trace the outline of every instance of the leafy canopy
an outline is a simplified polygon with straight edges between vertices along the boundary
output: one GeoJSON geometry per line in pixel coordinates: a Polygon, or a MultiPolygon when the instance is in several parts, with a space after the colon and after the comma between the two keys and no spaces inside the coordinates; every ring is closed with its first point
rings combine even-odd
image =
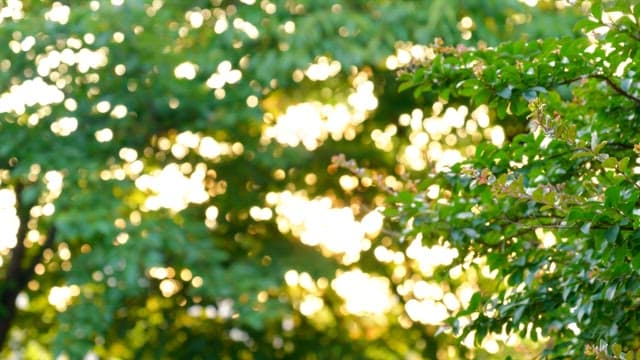
{"type": "MultiPolygon", "coordinates": [[[[481,52],[435,54],[445,47],[432,45],[436,35],[448,42],[491,47],[506,39],[568,35],[572,9],[559,10],[549,0],[532,9],[514,0],[352,1],[186,1],[98,0],[78,2],[12,0],[1,3],[0,46],[0,207],[2,222],[0,238],[0,337],[3,357],[48,358],[55,357],[180,358],[305,358],[488,357],[498,346],[478,348],[436,331],[444,318],[471,303],[472,312],[481,302],[468,291],[487,282],[467,274],[449,278],[441,274],[460,251],[444,245],[395,249],[397,240],[413,238],[413,233],[382,232],[379,207],[384,205],[385,189],[400,190],[411,170],[422,171],[432,164],[421,155],[429,142],[431,155],[448,154],[437,166],[437,171],[476,151],[487,151],[484,177],[498,176],[489,151],[506,151],[483,142],[501,143],[524,126],[512,113],[524,105],[503,106],[501,112],[518,126],[489,123],[497,104],[465,112],[463,90],[453,86],[471,72],[463,60],[481,52]],[[425,67],[416,84],[438,79],[441,95],[420,90],[418,99],[397,92],[396,71],[423,55],[451,70],[441,81],[425,67]],[[450,134],[436,120],[470,115],[478,125],[465,138],[450,134]],[[369,173],[353,175],[330,163],[337,152],[368,167],[369,173]],[[420,134],[425,110],[436,102],[428,128],[439,130],[430,139],[420,134]],[[437,96],[458,105],[455,114],[437,96]]],[[[497,90],[510,99],[517,99],[523,89],[507,82],[497,90]]],[[[426,195],[434,200],[448,189],[445,181],[426,195]]],[[[533,53],[515,48],[507,51],[527,62],[533,53]]],[[[421,209],[422,199],[395,214],[408,222],[405,210],[421,209]]],[[[453,226],[469,215],[452,207],[453,226]]],[[[453,245],[457,247],[475,227],[466,226],[453,245]]],[[[414,192],[400,192],[397,202],[413,201],[414,192]]],[[[426,229],[422,238],[431,241],[436,232],[426,229]]],[[[427,224],[415,217],[415,229],[427,224]]],[[[500,349],[499,358],[514,350],[500,349]]]]}
{"type": "Polygon", "coordinates": [[[434,56],[420,63],[415,71],[403,75],[402,89],[409,89],[419,98],[435,99],[451,105],[461,103],[487,107],[489,114],[506,130],[507,138],[502,146],[486,142],[479,144],[469,159],[451,166],[450,170],[417,178],[415,190],[406,189],[389,198],[389,214],[406,239],[419,238],[427,245],[445,242],[458,251],[458,259],[447,269],[468,269],[488,267],[494,280],[477,287],[466,308],[448,319],[451,331],[465,335],[471,333],[478,344],[490,334],[513,333],[537,341],[543,338],[548,343],[543,355],[577,358],[592,356],[633,359],[639,349],[640,320],[638,316],[640,214],[637,207],[640,194],[638,158],[640,151],[638,112],[640,105],[639,75],[640,8],[625,1],[593,1],[587,16],[574,27],[584,35],[577,38],[550,38],[532,41],[516,41],[482,49],[436,46],[434,56]],[[434,194],[424,193],[428,188],[437,189],[434,194]]]}

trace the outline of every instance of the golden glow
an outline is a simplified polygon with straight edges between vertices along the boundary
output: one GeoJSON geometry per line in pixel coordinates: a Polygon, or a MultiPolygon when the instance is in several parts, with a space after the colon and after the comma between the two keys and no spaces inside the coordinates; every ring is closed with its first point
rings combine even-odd
{"type": "Polygon", "coordinates": [[[371,139],[373,140],[376,147],[381,150],[388,152],[392,151],[394,145],[392,139],[397,133],[397,128],[395,124],[391,124],[386,126],[385,130],[383,131],[379,129],[374,129],[371,134],[371,139]]]}
{"type": "Polygon", "coordinates": [[[251,108],[254,108],[258,106],[259,102],[258,97],[255,96],[255,95],[251,95],[247,97],[246,102],[247,106],[251,108]]]}
{"type": "Polygon", "coordinates": [[[56,0],[52,5],[51,9],[45,13],[45,20],[56,22],[63,25],[67,24],[70,14],[70,7],[62,4],[56,0]]]}
{"type": "Polygon", "coordinates": [[[128,148],[124,147],[126,148],[121,148],[119,152],[119,157],[123,160],[128,162],[132,162],[136,160],[138,156],[138,154],[136,150],[131,148],[128,148]]]}
{"type": "Polygon", "coordinates": [[[95,132],[94,136],[98,142],[108,142],[112,140],[113,138],[113,134],[112,130],[108,128],[104,128],[95,132]]]}
{"type": "Polygon", "coordinates": [[[216,34],[220,34],[224,32],[228,29],[228,21],[224,12],[221,12],[217,18],[217,19],[214,25],[214,30],[216,34]]]}
{"type": "Polygon", "coordinates": [[[292,21],[286,21],[282,27],[285,33],[289,34],[293,34],[295,32],[296,28],[295,23],[292,21]]]}
{"type": "Polygon", "coordinates": [[[358,269],[342,273],[337,275],[335,279],[331,282],[331,286],[336,292],[345,302],[345,310],[349,313],[359,315],[366,315],[368,314],[379,315],[383,314],[393,306],[396,300],[391,294],[389,288],[389,280],[384,277],[378,277],[367,274],[358,269]]]}
{"type": "Polygon", "coordinates": [[[195,276],[191,281],[192,285],[196,288],[203,286],[203,279],[199,276],[195,276]]]}
{"type": "Polygon", "coordinates": [[[197,73],[198,69],[197,65],[190,62],[183,62],[177,66],[174,70],[174,76],[178,79],[182,79],[193,80],[197,73]]]}
{"type": "Polygon", "coordinates": [[[98,69],[105,66],[108,62],[108,48],[102,47],[94,51],[86,48],[80,48],[82,45],[82,41],[77,39],[78,44],[68,44],[70,46],[75,45],[77,52],[69,46],[61,51],[56,50],[52,50],[44,54],[37,55],[36,59],[37,71],[40,76],[51,76],[53,70],[60,69],[65,65],[70,66],[76,65],[80,72],[85,73],[92,69],[98,69]]]}
{"type": "MultiPolygon", "coordinates": [[[[432,105],[431,116],[426,117],[421,109],[415,109],[409,114],[401,114],[398,120],[399,125],[410,129],[409,137],[410,143],[402,149],[399,155],[400,162],[414,170],[423,170],[432,163],[436,171],[444,171],[475,153],[475,145],[484,139],[488,139],[497,146],[502,146],[505,140],[504,130],[500,125],[490,126],[489,110],[486,105],[481,105],[469,114],[469,109],[464,105],[457,108],[451,107],[445,108],[445,103],[438,101],[432,105]]],[[[393,151],[392,137],[396,134],[395,129],[387,129],[383,132],[378,129],[372,132],[372,138],[378,148],[388,151],[393,151]]]]}
{"type": "MultiPolygon", "coordinates": [[[[378,101],[374,93],[374,84],[368,80],[368,74],[364,72],[358,72],[351,81],[353,87],[346,103],[326,104],[316,101],[304,102],[293,105],[287,107],[284,113],[277,116],[271,113],[265,114],[265,121],[267,125],[263,130],[262,143],[267,145],[273,138],[281,144],[293,147],[303,144],[308,150],[313,151],[325,141],[329,136],[336,141],[344,139],[353,140],[357,134],[358,126],[367,119],[368,113],[377,107],[378,101]]],[[[303,72],[294,72],[294,80],[298,81],[302,79],[303,72]]],[[[274,112],[280,109],[273,109],[274,112]]],[[[323,78],[324,75],[317,78],[323,78]]]]}
{"type": "Polygon", "coordinates": [[[371,111],[376,109],[378,105],[378,101],[374,94],[374,83],[368,80],[366,80],[356,84],[355,92],[349,95],[348,99],[348,103],[355,109],[359,111],[371,111]]]}
{"type": "Polygon", "coordinates": [[[440,302],[429,299],[421,300],[412,299],[406,302],[405,309],[411,320],[426,324],[437,325],[441,325],[445,319],[449,318],[449,313],[445,305],[440,302]]]}
{"type": "Polygon", "coordinates": [[[261,208],[256,206],[252,206],[250,210],[250,216],[256,221],[266,221],[271,219],[273,215],[273,214],[271,209],[266,207],[265,208],[261,208]]]}
{"type": "Polygon", "coordinates": [[[323,299],[317,296],[313,295],[306,295],[300,304],[299,309],[302,314],[306,316],[311,316],[319,311],[324,307],[324,303],[323,299]]]}
{"type": "Polygon", "coordinates": [[[355,176],[349,175],[342,175],[339,179],[339,183],[342,188],[346,191],[351,191],[355,189],[357,187],[359,183],[359,179],[355,176]]]}
{"type": "Polygon", "coordinates": [[[214,139],[210,137],[203,137],[199,145],[198,151],[200,155],[206,158],[210,159],[214,159],[223,154],[227,154],[231,152],[229,146],[225,144],[221,144],[214,139]]]}
{"type": "Polygon", "coordinates": [[[206,218],[205,220],[205,224],[208,228],[212,229],[216,227],[217,225],[217,219],[219,212],[218,208],[214,206],[210,206],[206,209],[205,214],[206,218]]]}
{"type": "MultiPolygon", "coordinates": [[[[350,107],[343,104],[332,105],[310,102],[290,106],[283,115],[278,116],[275,124],[266,127],[263,133],[263,140],[267,142],[273,139],[282,144],[293,147],[303,144],[310,151],[314,150],[330,136],[333,140],[340,140],[344,138],[351,141],[356,135],[356,127],[366,119],[366,112],[378,104],[372,92],[367,94],[361,92],[355,97],[351,98],[350,107]]],[[[359,88],[363,91],[373,90],[367,86],[359,88]]]]}
{"type": "Polygon", "coordinates": [[[45,83],[41,77],[36,77],[33,79],[29,79],[18,85],[11,85],[9,91],[0,95],[0,113],[13,112],[17,114],[24,114],[27,106],[31,106],[38,105],[43,106],[60,103],[64,100],[64,93],[55,86],[45,83]]]}
{"type": "Polygon", "coordinates": [[[110,114],[111,118],[119,119],[123,118],[127,115],[128,111],[127,107],[125,105],[119,104],[113,108],[113,109],[110,114]]]}
{"type": "Polygon", "coordinates": [[[49,193],[47,200],[52,200],[58,197],[62,191],[64,175],[60,172],[51,170],[44,174],[44,181],[46,185],[47,189],[49,193]]]}
{"type": "Polygon", "coordinates": [[[249,22],[240,18],[235,18],[233,21],[233,26],[235,29],[245,33],[250,39],[257,39],[259,36],[259,31],[256,26],[249,22]]]}
{"type": "Polygon", "coordinates": [[[323,81],[328,79],[338,74],[341,69],[341,63],[335,60],[331,60],[324,56],[322,56],[317,59],[315,63],[310,64],[308,68],[304,71],[304,75],[306,75],[310,80],[315,81],[323,81]]]}
{"type": "Polygon", "coordinates": [[[174,295],[179,291],[180,291],[182,287],[181,283],[174,279],[165,279],[160,282],[159,287],[160,290],[163,296],[168,298],[174,295]]]}
{"type": "Polygon", "coordinates": [[[368,237],[373,237],[378,234],[382,226],[382,217],[376,210],[364,216],[362,221],[357,221],[350,207],[334,208],[330,199],[325,197],[310,200],[302,193],[292,193],[287,191],[280,193],[268,193],[266,202],[271,206],[275,207],[276,221],[279,230],[283,233],[290,233],[299,238],[302,243],[311,246],[318,246],[330,255],[341,255],[344,263],[349,264],[359,260],[360,252],[367,249],[372,245],[368,237]]]}
{"type": "Polygon", "coordinates": [[[4,230],[0,232],[0,254],[5,254],[10,249],[16,246],[17,242],[16,234],[20,223],[15,209],[16,199],[14,191],[7,189],[0,189],[0,228],[4,230]]]}
{"type": "Polygon", "coordinates": [[[549,248],[554,246],[557,242],[556,237],[553,232],[549,231],[544,231],[544,229],[542,228],[536,228],[535,231],[536,236],[541,243],[542,248],[549,248]]]}
{"type": "Polygon", "coordinates": [[[173,268],[167,267],[152,267],[148,269],[148,272],[149,276],[156,279],[161,280],[175,276],[175,271],[173,268]]]}
{"type": "Polygon", "coordinates": [[[288,107],[284,115],[279,116],[275,125],[267,127],[264,134],[268,139],[274,139],[278,142],[293,147],[298,146],[301,142],[308,150],[314,150],[318,145],[320,139],[326,138],[326,131],[324,128],[323,116],[328,119],[330,114],[323,114],[322,111],[333,110],[330,106],[323,108],[319,103],[304,103],[288,107]]]}
{"type": "Polygon", "coordinates": [[[191,280],[193,277],[192,272],[188,269],[185,268],[180,271],[180,278],[184,281],[191,281],[191,280]]]}
{"type": "Polygon", "coordinates": [[[126,232],[122,232],[117,235],[115,240],[117,245],[122,245],[126,244],[129,239],[129,234],[125,233],[126,232]]]}
{"type": "Polygon", "coordinates": [[[494,145],[501,146],[504,144],[505,138],[505,134],[503,129],[499,126],[496,126],[491,128],[489,137],[491,141],[494,145]]]}
{"type": "Polygon", "coordinates": [[[69,286],[55,286],[51,288],[49,292],[48,299],[49,304],[55,307],[59,312],[64,312],[71,303],[72,299],[80,294],[80,288],[76,285],[69,286]]]}
{"type": "Polygon", "coordinates": [[[70,260],[71,256],[71,252],[66,243],[61,243],[58,248],[58,256],[64,261],[66,261],[70,260]]]}
{"type": "Polygon", "coordinates": [[[387,57],[385,64],[388,70],[394,70],[408,65],[412,62],[423,62],[435,58],[435,53],[431,47],[427,46],[401,42],[401,43],[396,44],[396,53],[387,57]]]}
{"type": "Polygon", "coordinates": [[[210,76],[206,83],[207,86],[212,89],[221,89],[227,84],[234,84],[240,81],[242,77],[242,72],[237,69],[233,69],[230,61],[226,60],[220,63],[217,68],[217,71],[210,76]]]}
{"type": "Polygon", "coordinates": [[[6,18],[10,18],[15,21],[24,18],[23,5],[21,0],[8,0],[0,4],[0,22],[6,18]]]}
{"type": "Polygon", "coordinates": [[[288,286],[292,287],[297,285],[299,276],[297,271],[295,270],[289,270],[285,273],[284,277],[285,281],[286,282],[288,286]]]}
{"type": "Polygon", "coordinates": [[[63,117],[53,122],[50,126],[51,131],[55,134],[59,136],[67,136],[76,131],[78,126],[78,120],[74,117],[63,117]]]}
{"type": "Polygon", "coordinates": [[[199,11],[188,11],[185,16],[185,17],[190,24],[192,28],[199,28],[203,25],[204,19],[204,18],[203,14],[199,11]]]}
{"type": "Polygon", "coordinates": [[[448,243],[444,242],[443,245],[436,245],[429,247],[422,245],[422,236],[420,233],[410,244],[407,248],[406,253],[407,257],[416,261],[422,273],[428,276],[432,275],[434,270],[438,266],[451,264],[458,256],[458,250],[450,247],[448,243]]]}
{"type": "Polygon", "coordinates": [[[179,165],[175,163],[170,163],[161,170],[152,171],[150,174],[145,174],[139,177],[135,181],[136,187],[142,191],[152,193],[146,199],[142,208],[143,211],[153,211],[163,208],[171,209],[176,212],[183,210],[191,203],[202,203],[210,198],[204,187],[204,178],[206,174],[206,165],[202,164],[197,164],[195,169],[190,176],[186,176],[180,169],[179,165]]]}
{"type": "Polygon", "coordinates": [[[384,216],[379,212],[383,209],[379,208],[381,209],[376,209],[370,212],[363,217],[361,221],[365,234],[373,240],[379,234],[383,226],[384,216]]]}

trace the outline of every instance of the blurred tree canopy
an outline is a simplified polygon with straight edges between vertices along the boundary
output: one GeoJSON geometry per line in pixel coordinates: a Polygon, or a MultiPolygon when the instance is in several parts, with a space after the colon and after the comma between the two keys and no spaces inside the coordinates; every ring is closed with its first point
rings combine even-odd
{"type": "MultiPolygon", "coordinates": [[[[123,0],[74,2],[9,0],[0,3],[0,29],[6,42],[0,49],[0,229],[0,339],[3,357],[46,358],[433,358],[530,356],[541,347],[525,337],[490,338],[476,344],[439,330],[449,316],[471,314],[488,300],[480,290],[496,285],[513,270],[507,266],[500,277],[490,276],[486,266],[452,268],[480,251],[464,241],[486,231],[483,217],[473,226],[455,223],[473,220],[475,197],[490,201],[493,194],[481,179],[509,173],[500,159],[520,160],[524,153],[507,145],[512,138],[534,154],[541,138],[526,134],[526,115],[547,116],[529,106],[551,93],[547,110],[571,105],[570,112],[578,117],[584,104],[570,102],[576,84],[569,75],[584,76],[584,68],[541,81],[513,82],[533,58],[573,43],[548,40],[539,52],[523,45],[529,39],[581,36],[571,29],[581,10],[562,1],[478,1],[199,1],[123,0]],[[452,216],[416,217],[439,198],[448,186],[467,186],[466,178],[447,171],[472,171],[453,164],[477,154],[477,185],[459,206],[441,207],[452,216]],[[511,73],[481,92],[473,81],[479,59],[511,73]],[[429,179],[409,192],[416,176],[429,179]],[[415,95],[398,91],[398,86],[411,87],[415,95]],[[383,228],[384,215],[397,221],[383,228]]],[[[585,91],[598,91],[607,108],[590,107],[582,123],[630,104],[606,89],[607,73],[588,72],[585,91]]],[[[601,155],[602,147],[585,156],[557,155],[556,163],[598,171],[591,158],[601,155]]],[[[523,305],[502,311],[517,325],[540,314],[523,305]]],[[[568,288],[574,302],[557,309],[565,315],[571,306],[596,306],[576,302],[583,283],[568,288]]],[[[493,255],[484,260],[493,269],[518,258],[493,255]]],[[[513,193],[503,192],[506,203],[539,211],[535,204],[508,199],[513,193]]],[[[531,274],[526,266],[543,266],[524,257],[520,280],[531,274]]],[[[574,45],[566,59],[579,62],[581,45],[574,45]]],[[[593,230],[622,221],[622,217],[593,223],[593,230]]],[[[608,127],[598,132],[624,135],[627,129],[608,127]]],[[[501,212],[517,211],[495,205],[477,211],[501,212]]],[[[627,239],[625,222],[611,238],[627,239]]],[[[478,329],[496,330],[480,316],[478,329]]],[[[560,153],[567,142],[546,147],[560,153]]],[[[488,230],[491,235],[514,230],[501,228],[488,230]]],[[[635,196],[618,195],[615,205],[635,196]]],[[[633,82],[627,83],[616,85],[626,93],[633,82]]]]}

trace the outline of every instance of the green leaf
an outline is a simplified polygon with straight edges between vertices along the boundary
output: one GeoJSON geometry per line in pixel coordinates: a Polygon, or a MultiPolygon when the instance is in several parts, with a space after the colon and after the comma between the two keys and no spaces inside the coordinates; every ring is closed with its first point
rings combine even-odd
{"type": "Polygon", "coordinates": [[[613,355],[617,356],[618,358],[622,353],[622,347],[620,344],[616,343],[615,342],[612,346],[612,351],[613,355]]]}
{"type": "Polygon", "coordinates": [[[496,112],[499,119],[503,119],[506,115],[508,106],[509,105],[508,102],[504,101],[498,101],[496,109],[496,112]]]}
{"type": "Polygon", "coordinates": [[[616,224],[612,226],[605,232],[605,239],[610,243],[614,242],[617,238],[620,230],[620,225],[616,224]]]}
{"type": "Polygon", "coordinates": [[[638,253],[634,255],[632,259],[632,266],[635,271],[636,271],[640,270],[640,253],[638,253]]]}
{"type": "Polygon", "coordinates": [[[485,88],[481,88],[476,92],[474,97],[473,98],[474,103],[477,105],[487,104],[491,96],[491,92],[485,88]]]}
{"type": "Polygon", "coordinates": [[[461,230],[469,237],[469,238],[474,239],[478,238],[479,236],[478,232],[475,229],[471,228],[465,228],[461,230]]]}
{"type": "Polygon", "coordinates": [[[505,255],[501,253],[497,252],[492,252],[487,255],[487,263],[493,271],[494,270],[498,269],[498,270],[502,269],[505,264],[507,263],[507,259],[505,255]]]}
{"type": "Polygon", "coordinates": [[[605,298],[610,301],[613,300],[614,297],[616,292],[617,286],[616,284],[611,284],[613,285],[609,285],[605,293],[605,298]]]}
{"type": "Polygon", "coordinates": [[[571,159],[572,160],[579,158],[586,157],[590,157],[594,156],[594,153],[590,151],[577,151],[572,154],[571,159]]]}
{"type": "Polygon", "coordinates": [[[627,169],[630,159],[629,157],[623,157],[618,163],[618,169],[623,172],[625,172],[627,169]]]}
{"type": "Polygon", "coordinates": [[[523,100],[522,98],[517,98],[512,101],[511,105],[511,109],[514,114],[520,116],[524,115],[530,112],[528,104],[528,102],[523,100]]]}
{"type": "Polygon", "coordinates": [[[517,325],[520,324],[520,321],[524,312],[526,309],[526,307],[524,306],[518,306],[514,312],[512,318],[513,323],[517,325]]]}
{"type": "Polygon", "coordinates": [[[449,101],[451,92],[451,88],[444,88],[446,89],[442,89],[438,94],[439,97],[446,101],[449,101]]]}
{"type": "Polygon", "coordinates": [[[534,201],[541,203],[543,202],[543,195],[544,195],[542,186],[535,189],[531,196],[534,201]]]}
{"type": "Polygon", "coordinates": [[[600,24],[588,18],[585,18],[580,20],[574,25],[573,30],[575,32],[583,32],[585,33],[590,31],[594,29],[599,26],[600,26],[600,24]]]}
{"type": "Polygon", "coordinates": [[[537,97],[537,93],[535,90],[531,89],[523,92],[522,95],[526,101],[527,100],[529,102],[534,101],[537,97]]]}
{"type": "Polygon", "coordinates": [[[604,168],[611,169],[615,169],[617,166],[617,159],[614,157],[609,157],[602,161],[602,165],[604,168]]]}
{"type": "Polygon", "coordinates": [[[605,206],[613,208],[616,208],[621,205],[621,199],[620,192],[621,190],[619,186],[612,186],[614,187],[607,188],[605,191],[605,206]]]}
{"type": "Polygon", "coordinates": [[[600,154],[600,151],[606,146],[607,142],[608,141],[602,141],[599,143],[592,149],[593,151],[596,155],[600,154]]]}
{"type": "Polygon", "coordinates": [[[479,306],[481,302],[482,298],[481,293],[477,292],[472,295],[472,296],[469,301],[469,305],[462,311],[460,313],[461,316],[468,315],[475,312],[479,310],[479,306]]]}
{"type": "Polygon", "coordinates": [[[421,82],[424,80],[425,76],[426,69],[423,67],[419,67],[415,72],[413,76],[413,81],[417,83],[417,82],[421,82]]]}
{"type": "Polygon", "coordinates": [[[497,93],[497,95],[507,100],[511,98],[512,94],[512,88],[511,86],[507,86],[507,87],[501,90],[497,93]]]}
{"type": "Polygon", "coordinates": [[[549,205],[553,205],[555,204],[556,194],[555,192],[551,191],[543,195],[543,202],[549,205]]]}
{"type": "Polygon", "coordinates": [[[535,86],[530,89],[532,90],[539,93],[546,93],[548,92],[547,89],[541,86],[535,86]]]}
{"type": "Polygon", "coordinates": [[[401,83],[398,87],[398,91],[401,92],[403,92],[417,85],[412,81],[408,81],[401,83]]]}
{"type": "Polygon", "coordinates": [[[590,11],[595,18],[601,21],[603,13],[602,5],[601,1],[593,1],[592,4],[590,11]]]}

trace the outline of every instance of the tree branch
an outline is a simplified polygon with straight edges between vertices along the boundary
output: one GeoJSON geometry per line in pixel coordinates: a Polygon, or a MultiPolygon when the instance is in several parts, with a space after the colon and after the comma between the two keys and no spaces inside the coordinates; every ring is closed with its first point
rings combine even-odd
{"type": "Polygon", "coordinates": [[[30,219],[30,207],[22,204],[22,194],[24,190],[24,186],[22,183],[18,183],[15,187],[16,205],[16,209],[19,219],[19,227],[16,236],[17,241],[15,246],[11,252],[11,259],[8,267],[7,278],[5,281],[10,284],[16,280],[21,271],[21,266],[25,256],[25,251],[26,251],[24,243],[28,229],[28,222],[30,219]]]}
{"type": "Polygon", "coordinates": [[[621,95],[626,97],[631,100],[639,104],[640,104],[640,97],[637,97],[625,91],[610,78],[604,75],[596,74],[594,74],[589,76],[589,77],[605,81],[614,91],[621,95]]]}
{"type": "Polygon", "coordinates": [[[634,96],[636,95],[631,94],[624,90],[610,78],[608,76],[601,74],[589,74],[583,75],[578,77],[572,78],[562,81],[557,82],[555,85],[567,85],[575,82],[581,80],[589,78],[601,80],[607,83],[607,85],[613,89],[617,93],[635,102],[636,103],[640,104],[640,97],[634,96]]]}
{"type": "Polygon", "coordinates": [[[33,204],[26,205],[22,203],[22,195],[24,188],[23,183],[19,183],[15,186],[16,200],[16,209],[20,222],[16,237],[17,241],[15,246],[10,253],[11,258],[8,267],[6,277],[0,285],[0,349],[3,347],[7,340],[10,328],[17,312],[16,305],[16,299],[19,293],[25,289],[28,283],[33,277],[35,273],[35,267],[42,259],[45,250],[52,247],[55,241],[57,228],[52,224],[49,228],[46,239],[43,245],[38,248],[36,253],[26,266],[23,266],[27,257],[25,244],[28,227],[28,223],[31,219],[30,212],[33,204]]]}

